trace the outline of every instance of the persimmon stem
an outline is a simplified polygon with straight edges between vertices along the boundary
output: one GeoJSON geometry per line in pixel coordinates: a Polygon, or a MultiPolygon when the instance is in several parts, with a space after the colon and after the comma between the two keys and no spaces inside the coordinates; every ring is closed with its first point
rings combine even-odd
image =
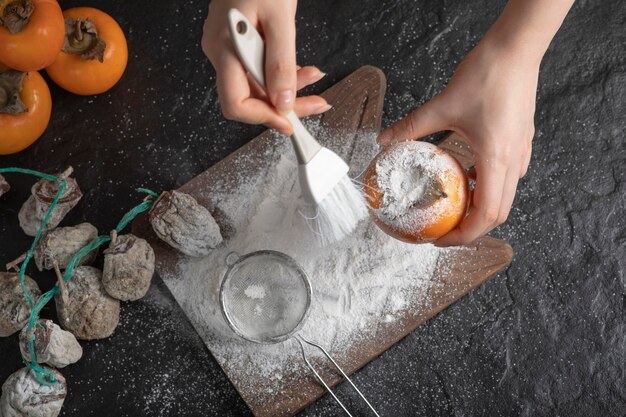
{"type": "Polygon", "coordinates": [[[66,283],[64,279],[63,275],[60,270],[57,260],[53,260],[53,266],[59,287],[62,299],[66,305],[68,302],[68,293],[66,283]]]}
{"type": "Polygon", "coordinates": [[[98,32],[95,23],[88,18],[76,18],[65,18],[66,36],[62,51],[66,53],[79,56],[83,59],[88,60],[96,59],[103,63],[106,42],[98,36],[98,32]]]}
{"type": "Polygon", "coordinates": [[[0,0],[0,27],[5,26],[11,34],[20,33],[26,25],[27,25],[34,10],[34,7],[31,0],[0,0]]]}
{"type": "Polygon", "coordinates": [[[78,41],[82,41],[84,37],[81,26],[81,20],[79,17],[76,21],[75,29],[76,31],[76,38],[78,41]]]}
{"type": "Polygon", "coordinates": [[[9,70],[4,72],[0,71],[0,114],[5,113],[14,115],[28,111],[28,109],[21,98],[22,82],[26,73],[10,70],[9,70]]]}
{"type": "Polygon", "coordinates": [[[9,271],[13,269],[17,272],[19,272],[19,268],[18,265],[23,261],[24,261],[27,255],[28,254],[24,253],[14,260],[6,264],[6,270],[9,271]]]}
{"type": "Polygon", "coordinates": [[[58,178],[61,179],[67,179],[73,172],[73,168],[72,166],[68,166],[59,176],[58,178]]]}

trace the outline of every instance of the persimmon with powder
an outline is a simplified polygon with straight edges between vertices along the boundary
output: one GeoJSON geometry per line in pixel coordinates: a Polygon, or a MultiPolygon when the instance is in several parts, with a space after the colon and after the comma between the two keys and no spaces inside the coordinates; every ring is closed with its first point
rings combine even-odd
{"type": "Polygon", "coordinates": [[[65,28],[63,16],[60,6],[56,0],[0,0],[0,62],[13,69],[21,71],[37,71],[51,64],[59,53],[63,44],[65,33],[65,28]]]}
{"type": "Polygon", "coordinates": [[[439,147],[426,142],[415,141],[413,142],[400,142],[389,146],[376,156],[367,169],[364,176],[366,198],[368,202],[370,215],[374,221],[384,232],[397,239],[411,243],[422,243],[431,242],[453,230],[464,218],[468,210],[470,191],[467,175],[456,159],[439,147]]]}
{"type": "Polygon", "coordinates": [[[114,86],[121,78],[126,68],[128,57],[128,50],[125,35],[116,21],[109,15],[95,8],[84,7],[70,8],[62,13],[65,18],[66,35],[62,50],[54,62],[45,70],[55,83],[66,90],[79,95],[93,95],[105,92],[114,86]]]}
{"type": "Polygon", "coordinates": [[[43,77],[37,71],[26,73],[10,70],[6,70],[0,73],[0,155],[6,155],[21,151],[37,140],[45,130],[49,122],[52,108],[50,91],[43,77]]]}

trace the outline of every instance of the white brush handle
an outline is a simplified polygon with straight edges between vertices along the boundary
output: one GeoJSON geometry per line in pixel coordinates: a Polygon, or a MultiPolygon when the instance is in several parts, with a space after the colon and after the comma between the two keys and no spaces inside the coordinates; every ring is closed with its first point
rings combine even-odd
{"type": "MultiPolygon", "coordinates": [[[[258,32],[245,16],[238,10],[233,8],[228,11],[229,28],[230,34],[236,51],[243,65],[263,89],[267,93],[264,68],[265,58],[264,43],[258,32]]],[[[300,164],[306,164],[323,148],[313,137],[304,126],[294,112],[290,111],[285,115],[293,127],[293,133],[291,137],[296,155],[300,164]]]]}

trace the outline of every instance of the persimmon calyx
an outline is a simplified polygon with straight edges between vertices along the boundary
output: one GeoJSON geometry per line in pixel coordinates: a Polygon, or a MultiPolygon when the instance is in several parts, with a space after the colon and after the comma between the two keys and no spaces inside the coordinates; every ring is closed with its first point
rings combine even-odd
{"type": "Polygon", "coordinates": [[[0,0],[0,27],[5,26],[11,34],[15,34],[21,32],[28,23],[30,17],[34,10],[32,0],[0,0]]]}
{"type": "Polygon", "coordinates": [[[442,184],[437,175],[426,173],[422,167],[418,167],[418,175],[423,178],[424,183],[423,188],[423,193],[418,196],[413,202],[412,207],[421,208],[425,208],[444,198],[448,198],[444,190],[442,184]]]}
{"type": "Polygon", "coordinates": [[[21,95],[23,79],[27,73],[10,70],[0,74],[0,114],[3,113],[14,115],[28,111],[28,109],[22,100],[20,95],[21,95]]]}
{"type": "Polygon", "coordinates": [[[99,38],[96,26],[90,19],[76,19],[69,17],[65,19],[66,35],[62,51],[71,54],[80,56],[83,60],[91,60],[96,59],[100,62],[103,62],[103,57],[106,47],[106,43],[103,39],[99,38]]]}

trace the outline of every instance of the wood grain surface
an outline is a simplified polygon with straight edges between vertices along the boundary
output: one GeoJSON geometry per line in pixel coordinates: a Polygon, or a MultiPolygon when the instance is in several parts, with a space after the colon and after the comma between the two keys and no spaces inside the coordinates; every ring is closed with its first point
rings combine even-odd
{"type": "MultiPolygon", "coordinates": [[[[417,308],[407,309],[399,320],[389,323],[381,323],[376,330],[376,337],[366,340],[339,361],[349,375],[362,367],[396,343],[421,324],[441,311],[494,274],[508,266],[512,258],[512,249],[506,242],[488,237],[483,237],[471,245],[455,249],[439,259],[429,296],[426,301],[417,308]]],[[[386,83],[384,74],[377,68],[367,66],[361,68],[322,94],[335,107],[320,118],[324,127],[353,133],[353,138],[346,138],[345,134],[335,141],[331,139],[323,143],[341,155],[350,155],[359,134],[363,132],[377,132],[380,128],[386,83]]],[[[236,192],[242,180],[240,173],[232,168],[235,162],[246,161],[248,176],[261,175],[268,170],[267,155],[272,153],[274,136],[269,132],[265,132],[184,185],[179,189],[196,197],[198,201],[213,211],[226,239],[235,232],[228,213],[221,212],[211,197],[215,184],[225,184],[219,192],[236,192]]],[[[288,376],[284,390],[269,397],[245,388],[234,378],[229,364],[219,363],[255,415],[261,417],[292,416],[325,393],[312,377],[288,376]]],[[[133,225],[133,232],[149,240],[154,247],[157,259],[157,271],[163,276],[171,276],[177,272],[176,266],[182,255],[157,239],[144,216],[137,219],[133,225]]],[[[457,158],[466,169],[473,164],[472,152],[466,142],[460,136],[452,134],[439,144],[457,158]]],[[[324,363],[318,362],[322,375],[334,385],[341,379],[324,363]]]]}

